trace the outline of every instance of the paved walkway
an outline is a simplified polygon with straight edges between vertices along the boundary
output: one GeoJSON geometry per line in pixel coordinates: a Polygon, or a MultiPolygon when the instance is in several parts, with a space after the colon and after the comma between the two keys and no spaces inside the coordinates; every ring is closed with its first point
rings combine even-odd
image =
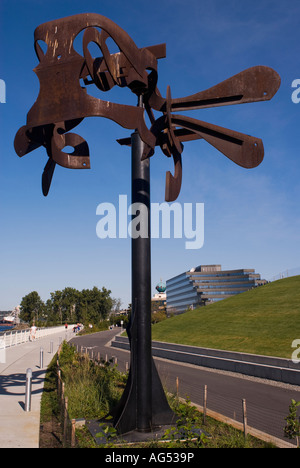
{"type": "Polygon", "coordinates": [[[6,347],[4,363],[0,363],[0,448],[39,448],[40,410],[40,402],[43,389],[46,370],[58,348],[61,341],[70,339],[74,336],[72,330],[66,332],[62,327],[62,330],[53,334],[35,341],[7,348],[6,347]],[[32,390],[31,411],[26,413],[24,409],[25,397],[26,371],[30,367],[33,375],[32,382],[32,390]],[[43,369],[40,368],[40,351],[43,347],[43,369]],[[51,352],[50,343],[53,342],[53,353],[51,352]]]}

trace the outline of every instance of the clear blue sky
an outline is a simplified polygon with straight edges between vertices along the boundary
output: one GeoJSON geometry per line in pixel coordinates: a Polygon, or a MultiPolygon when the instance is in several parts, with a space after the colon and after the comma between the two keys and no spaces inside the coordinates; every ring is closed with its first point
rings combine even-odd
{"type": "MultiPolygon", "coordinates": [[[[5,80],[7,88],[6,104],[0,104],[1,131],[0,158],[0,213],[1,219],[0,242],[1,261],[0,310],[6,310],[18,305],[24,295],[36,289],[45,301],[53,291],[69,286],[79,289],[105,286],[126,305],[131,302],[130,239],[114,239],[100,240],[96,235],[96,208],[100,202],[117,203],[119,195],[127,194],[130,199],[130,150],[119,146],[115,140],[130,133],[112,122],[97,118],[86,119],[75,131],[87,139],[90,149],[92,167],[90,171],[71,171],[57,166],[50,195],[45,199],[41,192],[41,175],[47,159],[44,148],[37,150],[21,159],[14,152],[13,143],[16,131],[26,123],[26,115],[37,97],[39,88],[38,79],[32,70],[38,63],[33,46],[33,31],[39,24],[58,18],[84,12],[98,13],[108,17],[126,30],[139,47],[166,42],[167,58],[159,62],[159,90],[164,97],[169,83],[173,97],[185,96],[207,88],[251,66],[266,65],[275,69],[281,76],[281,88],[270,102],[192,111],[188,115],[263,139],[265,150],[264,162],[257,168],[249,171],[238,167],[202,140],[186,143],[183,155],[183,186],[178,202],[205,203],[205,244],[200,250],[185,250],[185,239],[154,239],[152,243],[152,271],[153,291],[160,278],[164,280],[200,264],[221,264],[223,269],[252,268],[268,279],[282,271],[300,266],[299,158],[300,105],[291,101],[293,80],[300,78],[300,64],[298,53],[300,38],[300,4],[298,0],[238,0],[154,0],[150,2],[142,0],[88,0],[82,1],[0,0],[1,35],[0,56],[0,79],[5,80]]],[[[173,169],[171,163],[158,149],[151,161],[152,202],[164,202],[165,172],[173,169]]],[[[135,97],[125,89],[116,93],[118,101],[135,104],[135,97]]]]}

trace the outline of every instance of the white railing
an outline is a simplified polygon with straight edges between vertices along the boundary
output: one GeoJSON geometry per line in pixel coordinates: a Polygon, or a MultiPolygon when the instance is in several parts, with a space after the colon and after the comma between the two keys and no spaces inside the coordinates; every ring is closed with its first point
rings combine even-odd
{"type": "MultiPolygon", "coordinates": [[[[1,336],[2,344],[3,342],[5,348],[7,348],[28,342],[32,340],[31,331],[30,329],[25,329],[23,330],[18,330],[14,331],[6,332],[1,336]]],[[[66,331],[64,326],[56,326],[58,327],[41,328],[37,328],[35,336],[35,340],[57,333],[61,333],[66,331]]],[[[72,329],[75,325],[69,325],[68,330],[72,329]]]]}
{"type": "Polygon", "coordinates": [[[296,268],[295,268],[288,270],[283,271],[272,277],[271,277],[269,281],[273,282],[274,281],[285,278],[296,276],[300,275],[300,267],[296,268]]]}

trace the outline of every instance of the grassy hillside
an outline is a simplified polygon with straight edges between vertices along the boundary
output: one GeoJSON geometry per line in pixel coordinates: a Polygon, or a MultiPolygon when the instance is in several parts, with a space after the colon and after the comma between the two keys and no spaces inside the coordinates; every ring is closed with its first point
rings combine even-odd
{"type": "Polygon", "coordinates": [[[212,348],[288,358],[290,359],[293,349],[291,345],[294,339],[300,339],[300,275],[289,278],[283,279],[207,306],[190,311],[159,323],[153,326],[153,340],[207,347],[212,348]]]}

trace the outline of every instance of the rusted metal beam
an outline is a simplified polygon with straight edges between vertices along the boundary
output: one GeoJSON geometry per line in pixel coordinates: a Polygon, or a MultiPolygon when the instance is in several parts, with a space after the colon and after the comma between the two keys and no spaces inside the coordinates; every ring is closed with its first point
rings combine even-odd
{"type": "MultiPolygon", "coordinates": [[[[171,106],[171,112],[182,111],[238,104],[250,103],[270,100],[277,93],[280,83],[280,77],[274,70],[269,67],[263,66],[256,66],[245,70],[208,89],[183,98],[172,99],[171,106]]],[[[150,105],[155,109],[164,112],[166,108],[166,100],[159,95],[154,94],[150,97],[150,105]]]]}

